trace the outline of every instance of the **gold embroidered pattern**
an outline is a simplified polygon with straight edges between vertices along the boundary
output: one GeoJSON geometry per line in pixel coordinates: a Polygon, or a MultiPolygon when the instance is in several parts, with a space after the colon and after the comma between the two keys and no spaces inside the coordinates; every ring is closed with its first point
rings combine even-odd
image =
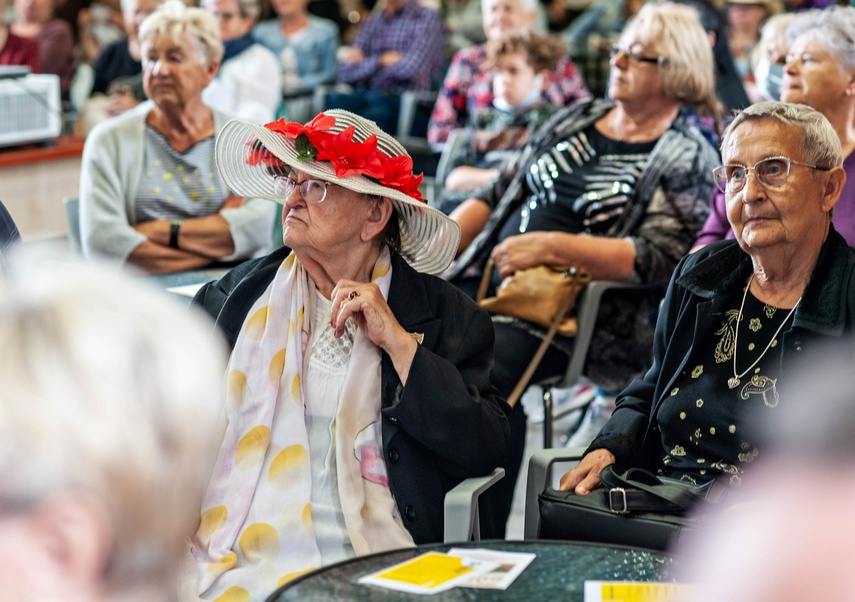
{"type": "Polygon", "coordinates": [[[771,319],[774,315],[777,309],[777,308],[768,304],[764,304],[764,312],[766,316],[766,317],[771,319]]]}
{"type": "Polygon", "coordinates": [[[756,333],[758,331],[763,327],[759,318],[752,318],[749,322],[749,329],[756,333]]]}
{"type": "Polygon", "coordinates": [[[699,377],[703,372],[703,366],[701,365],[697,365],[693,370],[691,374],[692,378],[695,379],[699,377]]]}
{"type": "Polygon", "coordinates": [[[716,346],[714,355],[716,363],[722,363],[729,360],[733,356],[735,328],[740,313],[737,309],[726,311],[723,325],[714,333],[721,336],[721,338],[716,346]]]}

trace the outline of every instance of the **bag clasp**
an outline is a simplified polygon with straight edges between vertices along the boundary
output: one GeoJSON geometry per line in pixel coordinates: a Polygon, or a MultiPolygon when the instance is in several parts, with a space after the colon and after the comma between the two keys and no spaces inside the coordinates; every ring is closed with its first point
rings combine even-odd
{"type": "Polygon", "coordinates": [[[626,491],[624,488],[616,487],[608,490],[609,508],[612,513],[619,514],[625,514],[629,513],[626,491]]]}

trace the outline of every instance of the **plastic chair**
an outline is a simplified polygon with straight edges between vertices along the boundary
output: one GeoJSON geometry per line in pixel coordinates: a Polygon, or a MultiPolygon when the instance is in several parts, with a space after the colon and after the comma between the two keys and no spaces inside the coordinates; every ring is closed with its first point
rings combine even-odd
{"type": "Polygon", "coordinates": [[[505,473],[504,468],[496,468],[489,476],[466,479],[446,494],[444,501],[444,543],[467,541],[480,541],[480,528],[478,502],[480,494],[504,477],[505,473]]]}
{"type": "Polygon", "coordinates": [[[69,246],[71,250],[77,254],[82,254],[81,233],[79,211],[79,197],[67,197],[63,199],[63,204],[65,209],[68,233],[69,246]]]}
{"type": "MultiPolygon", "coordinates": [[[[576,306],[577,324],[577,333],[573,340],[572,354],[565,373],[559,377],[534,383],[543,387],[543,407],[544,413],[543,440],[545,449],[552,447],[553,437],[553,388],[567,388],[578,384],[582,377],[591,341],[594,333],[603,295],[609,291],[616,291],[646,293],[659,289],[650,285],[611,281],[592,281],[583,289],[576,306]]],[[[579,408],[567,407],[565,413],[579,408]]]]}
{"type": "Polygon", "coordinates": [[[526,486],[524,514],[524,539],[538,539],[540,530],[540,517],[538,497],[546,489],[552,478],[552,466],[558,462],[567,462],[578,463],[584,453],[585,448],[559,448],[538,450],[530,457],[526,486]]]}

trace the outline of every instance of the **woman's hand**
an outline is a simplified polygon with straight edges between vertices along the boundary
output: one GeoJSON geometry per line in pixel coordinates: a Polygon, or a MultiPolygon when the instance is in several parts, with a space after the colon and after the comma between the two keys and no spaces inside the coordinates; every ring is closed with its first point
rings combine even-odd
{"type": "Polygon", "coordinates": [[[562,476],[559,486],[559,490],[566,491],[573,489],[577,495],[584,495],[600,485],[599,475],[603,468],[616,462],[615,456],[608,450],[602,448],[591,451],[574,467],[562,476]]]}
{"type": "Polygon", "coordinates": [[[552,233],[546,232],[531,232],[509,237],[494,247],[491,256],[500,274],[503,279],[520,270],[545,264],[549,264],[552,251],[549,241],[552,233]]]}
{"type": "Polygon", "coordinates": [[[331,306],[332,310],[331,321],[335,337],[339,337],[344,333],[346,320],[352,317],[359,328],[367,337],[389,355],[402,384],[406,384],[407,376],[418,346],[415,340],[399,323],[389,307],[378,286],[373,283],[363,283],[341,279],[333,290],[331,297],[331,306]]]}

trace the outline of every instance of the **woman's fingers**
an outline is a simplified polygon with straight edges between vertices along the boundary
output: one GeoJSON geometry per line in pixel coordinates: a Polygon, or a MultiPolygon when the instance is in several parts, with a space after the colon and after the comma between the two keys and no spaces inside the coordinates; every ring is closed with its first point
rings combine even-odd
{"type": "Polygon", "coordinates": [[[592,451],[588,454],[573,468],[562,476],[558,488],[563,491],[574,490],[577,495],[584,495],[600,485],[599,473],[607,466],[615,463],[615,457],[610,451],[600,448],[592,451]]]}

